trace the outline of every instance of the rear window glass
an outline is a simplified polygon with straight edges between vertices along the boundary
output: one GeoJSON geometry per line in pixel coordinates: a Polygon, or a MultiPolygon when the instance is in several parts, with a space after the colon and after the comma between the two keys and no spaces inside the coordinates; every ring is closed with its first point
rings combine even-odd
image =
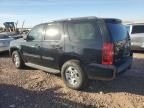
{"type": "Polygon", "coordinates": [[[135,25],[137,26],[133,26],[132,34],[133,32],[133,34],[136,33],[144,33],[144,25],[135,25]]]}
{"type": "Polygon", "coordinates": [[[89,40],[96,39],[97,36],[100,36],[100,32],[99,31],[98,26],[95,22],[87,21],[80,21],[82,22],[78,21],[76,22],[72,22],[68,23],[68,32],[70,36],[71,39],[74,40],[89,40]]]}
{"type": "Polygon", "coordinates": [[[108,28],[112,37],[113,41],[119,41],[123,40],[127,38],[128,34],[126,27],[120,23],[107,23],[108,28]]]}

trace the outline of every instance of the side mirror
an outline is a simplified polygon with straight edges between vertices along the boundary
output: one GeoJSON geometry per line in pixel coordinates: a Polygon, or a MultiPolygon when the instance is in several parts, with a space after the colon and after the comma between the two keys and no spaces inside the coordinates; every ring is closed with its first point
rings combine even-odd
{"type": "Polygon", "coordinates": [[[26,39],[25,40],[29,41],[33,41],[34,39],[32,36],[28,35],[26,35],[26,39]]]}

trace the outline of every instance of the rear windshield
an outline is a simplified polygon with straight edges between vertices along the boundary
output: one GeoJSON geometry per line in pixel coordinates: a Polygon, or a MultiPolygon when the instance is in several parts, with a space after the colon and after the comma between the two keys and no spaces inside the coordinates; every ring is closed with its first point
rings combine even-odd
{"type": "Polygon", "coordinates": [[[123,40],[127,38],[128,34],[126,27],[120,23],[107,23],[108,28],[112,37],[113,41],[119,41],[123,40]]]}
{"type": "Polygon", "coordinates": [[[144,33],[144,25],[137,25],[133,26],[132,34],[139,33],[144,33]]]}

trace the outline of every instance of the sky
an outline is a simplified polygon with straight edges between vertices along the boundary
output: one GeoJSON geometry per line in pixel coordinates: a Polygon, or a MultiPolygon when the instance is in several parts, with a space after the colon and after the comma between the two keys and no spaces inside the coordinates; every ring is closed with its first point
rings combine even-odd
{"type": "Polygon", "coordinates": [[[93,16],[99,17],[110,18],[117,18],[125,20],[134,19],[143,19],[144,21],[144,0],[0,0],[0,26],[2,26],[3,22],[8,21],[12,21],[17,22],[18,20],[18,26],[21,27],[24,20],[25,22],[24,28],[25,27],[32,27],[40,23],[47,22],[52,20],[63,19],[73,17],[93,16]]]}

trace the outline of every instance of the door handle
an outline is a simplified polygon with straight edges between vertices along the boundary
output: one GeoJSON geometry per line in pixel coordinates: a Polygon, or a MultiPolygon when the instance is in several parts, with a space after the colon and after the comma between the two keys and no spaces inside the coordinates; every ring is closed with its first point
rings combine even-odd
{"type": "Polygon", "coordinates": [[[62,49],[62,46],[58,45],[52,45],[53,48],[58,49],[62,49]]]}
{"type": "Polygon", "coordinates": [[[30,47],[34,48],[39,48],[41,47],[37,44],[36,44],[30,47]]]}

